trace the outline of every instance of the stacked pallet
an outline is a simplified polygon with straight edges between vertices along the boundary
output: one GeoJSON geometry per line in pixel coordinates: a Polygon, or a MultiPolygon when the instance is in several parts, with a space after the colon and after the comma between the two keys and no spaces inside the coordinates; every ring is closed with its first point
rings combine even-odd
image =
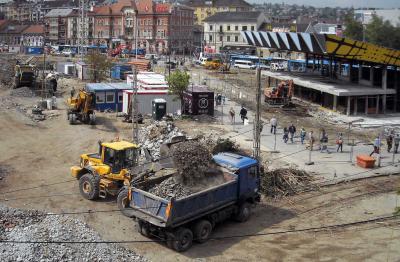
{"type": "Polygon", "coordinates": [[[151,65],[149,60],[143,59],[134,59],[127,63],[135,67],[137,71],[149,71],[151,69],[151,65]]]}

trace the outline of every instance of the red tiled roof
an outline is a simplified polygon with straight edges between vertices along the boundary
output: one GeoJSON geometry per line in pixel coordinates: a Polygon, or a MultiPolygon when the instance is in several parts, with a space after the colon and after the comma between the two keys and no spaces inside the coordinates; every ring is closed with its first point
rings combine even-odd
{"type": "Polygon", "coordinates": [[[122,13],[123,8],[128,7],[132,7],[136,10],[136,6],[134,1],[128,0],[121,0],[111,5],[102,6],[96,7],[94,7],[93,11],[95,15],[118,15],[122,13]]]}
{"type": "Polygon", "coordinates": [[[30,25],[29,27],[25,29],[22,33],[25,34],[44,34],[44,26],[42,25],[30,25]]]}

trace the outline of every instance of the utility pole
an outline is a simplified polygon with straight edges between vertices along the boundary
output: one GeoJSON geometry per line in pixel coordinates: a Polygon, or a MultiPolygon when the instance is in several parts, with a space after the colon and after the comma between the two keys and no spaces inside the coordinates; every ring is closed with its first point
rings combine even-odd
{"type": "Polygon", "coordinates": [[[138,41],[137,40],[139,32],[138,29],[138,10],[135,10],[135,26],[134,30],[135,38],[135,59],[137,59],[138,52],[137,48],[138,49],[137,45],[138,41]]]}
{"type": "Polygon", "coordinates": [[[260,150],[261,130],[262,126],[261,121],[261,115],[260,117],[261,111],[261,68],[258,66],[256,70],[257,91],[256,98],[256,108],[254,120],[253,135],[253,157],[258,160],[260,160],[260,150]]]}
{"type": "Polygon", "coordinates": [[[132,112],[132,137],[133,143],[139,144],[138,129],[138,120],[137,115],[138,117],[137,109],[138,111],[137,104],[137,90],[138,92],[137,83],[137,71],[135,66],[132,66],[133,75],[132,90],[133,91],[131,100],[132,112]]]}

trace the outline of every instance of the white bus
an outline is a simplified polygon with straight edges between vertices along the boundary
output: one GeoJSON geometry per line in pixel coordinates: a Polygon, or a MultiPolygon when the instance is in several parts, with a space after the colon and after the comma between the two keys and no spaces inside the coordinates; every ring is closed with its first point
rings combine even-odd
{"type": "Polygon", "coordinates": [[[245,60],[235,60],[234,66],[235,68],[248,69],[256,69],[256,65],[253,62],[245,60]]]}

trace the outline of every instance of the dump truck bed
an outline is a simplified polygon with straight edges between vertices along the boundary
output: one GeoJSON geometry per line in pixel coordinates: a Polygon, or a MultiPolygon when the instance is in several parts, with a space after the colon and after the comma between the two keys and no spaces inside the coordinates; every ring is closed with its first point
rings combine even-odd
{"type": "Polygon", "coordinates": [[[236,202],[238,195],[237,175],[232,174],[223,174],[227,181],[221,184],[190,195],[179,199],[173,199],[169,200],[161,198],[155,195],[137,188],[132,188],[132,199],[129,206],[134,210],[133,215],[138,218],[160,227],[175,227],[191,221],[228,206],[236,202]]]}

